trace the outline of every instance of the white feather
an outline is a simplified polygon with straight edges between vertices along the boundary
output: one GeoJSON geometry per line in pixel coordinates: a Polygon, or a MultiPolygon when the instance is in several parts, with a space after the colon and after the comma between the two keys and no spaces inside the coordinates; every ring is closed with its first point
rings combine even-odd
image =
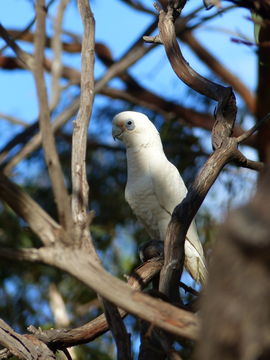
{"type": "MultiPolygon", "coordinates": [[[[183,199],[187,192],[185,185],[176,167],[166,158],[158,131],[148,117],[143,114],[136,112],[126,111],[115,116],[113,120],[113,135],[123,141],[126,147],[127,155],[127,159],[128,177],[125,192],[125,198],[138,219],[144,226],[149,235],[152,239],[165,240],[166,231],[174,209],[183,199]],[[128,126],[128,122],[133,123],[128,126]]],[[[202,283],[206,280],[206,270],[203,250],[196,229],[195,221],[193,221],[187,233],[185,244],[185,266],[195,280],[202,283]]]]}

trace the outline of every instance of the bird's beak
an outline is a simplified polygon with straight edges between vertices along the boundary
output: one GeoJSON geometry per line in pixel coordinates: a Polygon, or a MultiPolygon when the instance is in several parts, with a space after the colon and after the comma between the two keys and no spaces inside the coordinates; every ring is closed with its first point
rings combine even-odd
{"type": "Polygon", "coordinates": [[[113,125],[112,132],[113,139],[116,140],[116,138],[119,139],[122,134],[124,130],[121,128],[115,125],[113,125]]]}

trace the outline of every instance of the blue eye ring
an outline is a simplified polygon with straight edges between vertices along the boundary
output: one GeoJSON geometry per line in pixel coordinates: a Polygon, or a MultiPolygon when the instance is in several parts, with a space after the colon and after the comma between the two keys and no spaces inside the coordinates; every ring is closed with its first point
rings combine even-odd
{"type": "Polygon", "coordinates": [[[135,127],[134,122],[131,120],[127,120],[125,126],[126,124],[126,128],[129,130],[133,130],[135,127]]]}

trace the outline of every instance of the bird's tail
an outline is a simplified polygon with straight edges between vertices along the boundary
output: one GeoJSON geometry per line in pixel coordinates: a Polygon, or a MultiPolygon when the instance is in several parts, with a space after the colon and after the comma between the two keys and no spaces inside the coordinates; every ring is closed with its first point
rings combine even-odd
{"type": "Polygon", "coordinates": [[[207,277],[207,273],[206,262],[203,253],[203,248],[201,254],[197,251],[193,245],[186,238],[185,245],[185,260],[184,265],[187,270],[195,281],[203,285],[205,284],[207,277]]]}

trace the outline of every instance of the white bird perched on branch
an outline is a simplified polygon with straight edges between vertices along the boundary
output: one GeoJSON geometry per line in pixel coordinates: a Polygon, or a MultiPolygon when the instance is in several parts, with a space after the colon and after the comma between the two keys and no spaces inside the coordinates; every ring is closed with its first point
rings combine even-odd
{"type": "MultiPolygon", "coordinates": [[[[164,241],[166,235],[166,231],[174,209],[183,199],[187,192],[185,185],[176,167],[166,158],[158,130],[146,115],[138,112],[126,111],[116,115],[113,120],[113,127],[112,131],[113,137],[122,141],[126,145],[128,177],[125,192],[125,198],[138,219],[143,225],[151,238],[164,241]]],[[[195,222],[193,221],[187,233],[185,243],[185,266],[188,271],[197,282],[204,283],[206,278],[206,269],[202,246],[197,234],[195,222]]]]}

